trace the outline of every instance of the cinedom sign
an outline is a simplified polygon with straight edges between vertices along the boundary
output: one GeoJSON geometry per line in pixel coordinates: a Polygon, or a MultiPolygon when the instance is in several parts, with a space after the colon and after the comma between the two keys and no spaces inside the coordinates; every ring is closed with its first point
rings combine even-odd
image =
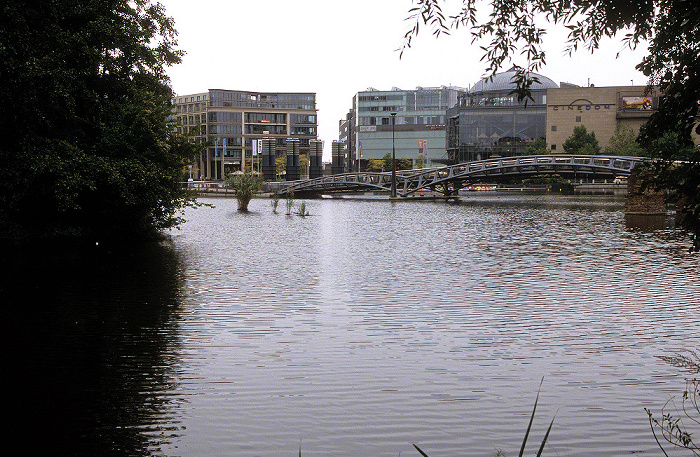
{"type": "Polygon", "coordinates": [[[552,111],[577,111],[604,110],[609,110],[615,104],[595,104],[588,100],[584,99],[578,99],[568,105],[551,105],[552,111]]]}

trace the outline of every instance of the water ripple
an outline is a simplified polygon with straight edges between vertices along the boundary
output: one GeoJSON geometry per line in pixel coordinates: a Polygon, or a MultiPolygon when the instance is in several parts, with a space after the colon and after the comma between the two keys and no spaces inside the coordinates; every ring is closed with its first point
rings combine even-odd
{"type": "Polygon", "coordinates": [[[651,233],[627,228],[619,200],[581,197],[507,195],[475,197],[456,204],[334,200],[307,201],[311,216],[305,219],[272,214],[266,200],[252,201],[253,216],[236,215],[233,200],[213,200],[216,207],[188,211],[188,221],[174,241],[185,260],[185,298],[179,326],[181,377],[173,393],[187,399],[178,414],[187,431],[162,452],[183,455],[293,455],[301,442],[304,456],[412,455],[414,441],[431,455],[492,455],[496,447],[512,453],[519,446],[541,378],[545,377],[534,434],[540,437],[554,413],[558,414],[547,449],[552,455],[583,456],[657,452],[642,407],[658,408],[681,387],[682,373],[654,357],[700,346],[698,258],[686,252],[673,229],[651,233]]]}

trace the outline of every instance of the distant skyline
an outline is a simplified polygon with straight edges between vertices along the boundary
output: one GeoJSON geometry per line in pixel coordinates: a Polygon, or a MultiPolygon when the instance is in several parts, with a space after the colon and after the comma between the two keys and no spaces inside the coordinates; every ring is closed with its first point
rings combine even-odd
{"type": "MultiPolygon", "coordinates": [[[[325,142],[324,160],[330,160],[330,143],[338,138],[338,123],[350,109],[354,94],[370,87],[380,90],[391,90],[393,86],[408,90],[418,87],[453,86],[468,88],[484,76],[487,64],[481,61],[482,51],[465,30],[435,39],[425,27],[400,59],[400,49],[409,24],[406,19],[413,4],[412,0],[355,0],[351,2],[338,2],[331,0],[269,0],[254,2],[240,0],[214,1],[161,0],[178,31],[178,48],[186,52],[182,63],[168,69],[173,90],[179,95],[218,89],[281,92],[316,92],[318,114],[318,137],[325,142]]],[[[582,86],[644,85],[647,79],[634,68],[644,55],[646,46],[634,51],[624,48],[621,39],[602,40],[600,48],[593,54],[581,49],[571,57],[564,55],[566,32],[560,27],[550,31],[547,49],[547,66],[539,72],[558,83],[566,82],[582,86]]],[[[513,62],[505,64],[502,72],[514,64],[525,65],[517,57],[513,62]]]]}

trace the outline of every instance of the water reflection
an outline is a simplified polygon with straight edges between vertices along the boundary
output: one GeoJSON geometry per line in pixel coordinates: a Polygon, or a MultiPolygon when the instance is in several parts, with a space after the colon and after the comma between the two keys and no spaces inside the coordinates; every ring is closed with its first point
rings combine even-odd
{"type": "Polygon", "coordinates": [[[172,403],[179,400],[169,394],[178,365],[172,354],[178,344],[176,328],[181,299],[182,264],[171,245],[154,243],[119,247],[55,247],[6,253],[0,284],[11,343],[4,365],[5,373],[11,373],[13,387],[9,396],[10,440],[27,455],[148,455],[179,432],[178,420],[172,416],[172,403]]]}
{"type": "Polygon", "coordinates": [[[688,328],[698,326],[696,278],[700,271],[679,240],[626,230],[621,199],[605,196],[507,195],[468,196],[458,203],[331,199],[306,202],[312,216],[303,218],[272,214],[268,200],[253,200],[250,215],[237,215],[234,200],[211,200],[217,207],[188,213],[188,223],[173,235],[175,244],[186,258],[187,276],[181,332],[185,337],[182,362],[189,370],[178,390],[188,401],[183,419],[187,431],[168,452],[191,456],[224,456],[295,455],[301,438],[305,456],[414,455],[410,442],[416,442],[431,455],[492,455],[495,447],[513,452],[520,444],[540,379],[546,377],[538,411],[537,432],[559,410],[547,451],[553,455],[581,456],[653,453],[655,448],[642,407],[665,402],[679,375],[653,356],[698,343],[698,336],[688,328]]]}
{"type": "Polygon", "coordinates": [[[627,228],[631,230],[637,230],[643,232],[654,232],[666,229],[670,229],[674,227],[673,220],[664,214],[625,214],[625,223],[627,228]]]}
{"type": "Polygon", "coordinates": [[[683,374],[654,357],[700,345],[697,280],[700,270],[696,255],[687,253],[687,240],[673,230],[646,232],[625,225],[622,200],[606,196],[470,195],[457,203],[326,200],[307,201],[311,216],[304,218],[273,214],[268,200],[253,200],[250,214],[238,214],[234,199],[211,199],[215,207],[187,211],[188,222],[172,235],[172,244],[133,246],[126,250],[45,250],[6,256],[1,286],[13,343],[4,367],[17,379],[10,401],[14,437],[30,455],[51,444],[47,455],[123,455],[238,456],[297,455],[301,439],[304,457],[416,455],[410,443],[416,442],[432,456],[492,455],[496,446],[512,453],[520,445],[540,380],[546,376],[533,430],[540,438],[551,416],[558,415],[545,453],[564,456],[656,454],[643,407],[658,410],[676,390],[683,374]]]}

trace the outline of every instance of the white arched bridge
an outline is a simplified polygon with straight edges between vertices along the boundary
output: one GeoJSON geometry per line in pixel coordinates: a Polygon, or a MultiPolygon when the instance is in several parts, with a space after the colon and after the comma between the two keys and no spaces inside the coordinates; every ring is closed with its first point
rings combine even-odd
{"type": "MultiPolygon", "coordinates": [[[[556,174],[569,179],[613,179],[618,176],[629,176],[633,168],[643,161],[648,159],[637,157],[586,155],[538,155],[511,157],[477,161],[436,168],[413,170],[396,170],[397,196],[407,197],[420,189],[429,189],[448,196],[453,194],[464,185],[487,182],[491,183],[507,181],[514,178],[520,179],[543,174],[556,174]]],[[[277,192],[283,194],[290,193],[308,195],[341,192],[380,191],[391,191],[392,183],[391,172],[360,172],[330,175],[319,178],[281,183],[277,192]]]]}

